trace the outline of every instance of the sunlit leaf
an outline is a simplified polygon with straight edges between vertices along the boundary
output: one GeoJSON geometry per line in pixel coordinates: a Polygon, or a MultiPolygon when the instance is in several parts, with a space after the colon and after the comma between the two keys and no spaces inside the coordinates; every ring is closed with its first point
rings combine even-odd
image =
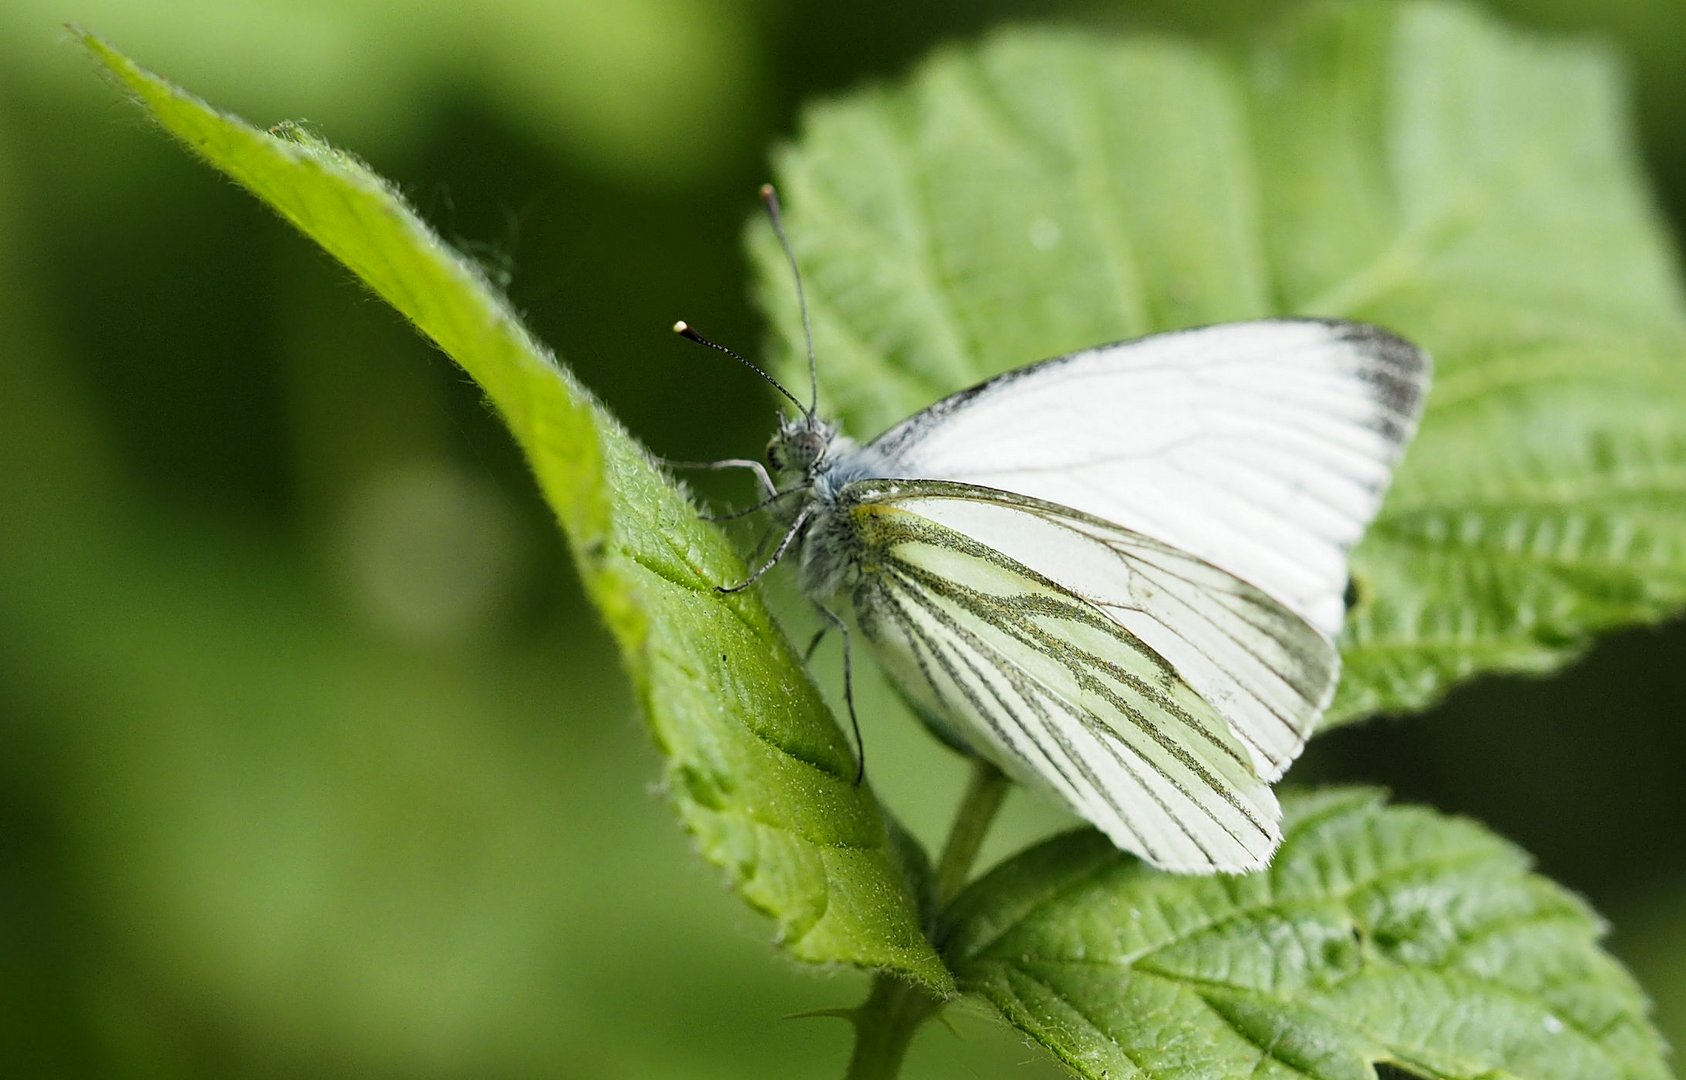
{"type": "Polygon", "coordinates": [[[1378,792],[1347,789],[1288,799],[1287,840],[1268,871],[1240,877],[1182,877],[1152,871],[1093,833],[1069,834],[1020,855],[976,883],[955,905],[948,956],[964,990],[981,996],[1080,1075],[1111,1080],[1250,1077],[1373,1080],[1376,1062],[1394,1066],[1391,1076],[1436,1078],[1527,1077],[1531,1080],[1665,1079],[1662,1042],[1646,1019],[1646,1003],[1629,976],[1596,944],[1602,928],[1580,899],[1529,871],[1525,855],[1471,822],[1411,807],[1387,807],[1378,792]]]}
{"type": "MultiPolygon", "coordinates": [[[[1686,317],[1675,263],[1635,166],[1619,77],[1598,48],[1519,36],[1470,11],[1440,4],[1317,6],[1246,50],[1168,40],[1017,31],[937,55],[906,81],[815,107],[778,162],[790,233],[806,270],[826,398],[860,437],[982,377],[1066,351],[1164,329],[1276,314],[1339,316],[1386,324],[1431,350],[1438,370],[1426,417],[1382,514],[1353,560],[1357,599],[1343,643],[1345,675],[1332,719],[1422,707],[1458,680],[1489,670],[1549,671],[1579,653],[1598,629],[1667,618],[1686,602],[1686,317]]],[[[764,229],[753,230],[763,301],[774,316],[790,376],[800,382],[800,331],[786,271],[764,229]]]]}
{"type": "MultiPolygon", "coordinates": [[[[291,125],[264,133],[210,107],[133,64],[97,38],[83,34],[85,44],[164,127],[327,249],[459,363],[482,387],[522,448],[576,555],[585,584],[619,643],[667,766],[667,792],[700,847],[748,902],[773,917],[786,948],[804,960],[889,968],[941,991],[950,980],[921,931],[917,903],[886,821],[868,787],[856,786],[852,751],[755,595],[720,596],[713,586],[742,578],[745,569],[717,531],[701,522],[682,494],[654,468],[642,450],[526,331],[480,273],[423,225],[393,189],[361,163],[291,125]]],[[[557,702],[558,723],[566,723],[567,702],[557,702]]]]}

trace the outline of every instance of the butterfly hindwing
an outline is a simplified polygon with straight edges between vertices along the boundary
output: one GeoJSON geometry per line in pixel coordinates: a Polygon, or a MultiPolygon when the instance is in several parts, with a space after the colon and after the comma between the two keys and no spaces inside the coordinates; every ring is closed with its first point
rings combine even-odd
{"type": "MultiPolygon", "coordinates": [[[[1091,531],[1059,523],[1065,509],[998,491],[942,482],[862,482],[851,486],[840,507],[853,524],[862,574],[853,599],[858,622],[888,668],[926,713],[950,728],[948,734],[1017,777],[1051,790],[1120,845],[1167,869],[1199,872],[1249,870],[1265,865],[1280,840],[1279,805],[1254,763],[1261,751],[1173,663],[1109,608],[1137,604],[1132,588],[1190,598],[1204,617],[1221,613],[1226,595],[1249,598],[1226,612],[1302,628],[1309,637],[1259,635],[1284,650],[1310,649],[1323,640],[1300,620],[1227,575],[1151,541],[1082,517],[1068,519],[1091,531]],[[1107,540],[1138,544],[1158,562],[1145,572],[1107,540]]],[[[1155,610],[1182,611],[1156,598],[1155,610]]]]}
{"type": "Polygon", "coordinates": [[[1298,755],[1336,688],[1340,655],[1327,635],[1256,588],[1192,555],[1121,526],[1018,494],[941,481],[899,485],[894,505],[979,542],[1045,576],[1058,587],[1088,603],[1170,664],[1180,678],[1218,712],[1248,751],[1255,772],[1273,782],[1298,755]]]}

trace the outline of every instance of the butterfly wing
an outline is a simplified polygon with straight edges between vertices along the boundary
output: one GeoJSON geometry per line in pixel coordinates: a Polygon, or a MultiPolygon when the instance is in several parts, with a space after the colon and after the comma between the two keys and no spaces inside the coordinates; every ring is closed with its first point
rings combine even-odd
{"type": "Polygon", "coordinates": [[[1427,355],[1398,337],[1364,324],[1316,320],[1263,320],[1176,331],[1081,352],[1020,369],[943,400],[883,434],[866,448],[874,475],[951,480],[1019,493],[1121,524],[1186,552],[1256,587],[1333,638],[1343,619],[1348,553],[1373,517],[1399,455],[1415,426],[1430,373],[1427,355]]]}
{"type": "Polygon", "coordinates": [[[1009,492],[941,481],[860,481],[845,490],[843,505],[859,540],[861,574],[853,596],[857,621],[884,663],[929,720],[1012,775],[1051,790],[1120,845],[1160,867],[1185,872],[1240,871],[1263,867],[1280,841],[1280,809],[1254,758],[1289,760],[1335,684],[1335,650],[1317,629],[1254,587],[1186,552],[1080,512],[1009,492]]]}

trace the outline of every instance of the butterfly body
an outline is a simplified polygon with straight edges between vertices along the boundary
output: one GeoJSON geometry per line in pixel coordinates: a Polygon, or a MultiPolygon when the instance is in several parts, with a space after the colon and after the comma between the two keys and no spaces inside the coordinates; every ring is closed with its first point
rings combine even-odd
{"type": "Polygon", "coordinates": [[[802,589],[823,607],[842,600],[890,678],[939,737],[1051,793],[1124,847],[1163,868],[1187,872],[1240,871],[1263,867],[1280,842],[1280,811],[1270,786],[1297,756],[1335,690],[1348,552],[1371,520],[1419,412],[1428,377],[1427,355],[1399,338],[1364,324],[1292,319],[1223,324],[1104,346],[1022,368],[946,398],[861,445],[812,413],[782,423],[768,448],[789,544],[799,546],[802,589]]]}

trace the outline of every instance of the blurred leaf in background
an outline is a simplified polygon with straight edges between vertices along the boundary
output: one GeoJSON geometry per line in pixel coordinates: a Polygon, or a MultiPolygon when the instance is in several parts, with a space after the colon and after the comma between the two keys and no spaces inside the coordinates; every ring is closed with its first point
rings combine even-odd
{"type": "MultiPolygon", "coordinates": [[[[738,237],[771,146],[807,99],[895,73],[940,42],[1004,22],[1056,17],[1108,28],[1240,33],[1285,5],[913,4],[515,4],[425,15],[377,4],[91,5],[53,9],[32,0],[0,7],[0,760],[0,1055],[26,1075],[491,1075],[666,1076],[834,1076],[848,1041],[843,1025],[776,1018],[857,998],[856,977],[819,978],[776,959],[764,931],[693,856],[655,797],[656,759],[525,468],[471,386],[328,260],[140,123],[65,43],[58,21],[71,16],[258,122],[306,118],[401,181],[436,226],[510,274],[514,300],[635,432],[674,457],[729,456],[762,445],[771,413],[760,387],[674,343],[666,328],[683,315],[742,348],[758,341],[738,237]]],[[[1665,1035],[1686,1044],[1686,855],[1681,848],[1685,634],[1679,628],[1612,639],[1562,678],[1476,684],[1410,725],[1362,725],[1320,742],[1295,777],[1355,777],[1483,820],[1541,857],[1542,872],[1588,895],[1615,926],[1612,944],[1656,997],[1665,1035]]],[[[1627,0],[1595,9],[1548,0],[1493,5],[1525,26],[1601,34],[1631,60],[1648,158],[1677,225],[1685,213],[1686,35],[1675,0],[1627,0]]],[[[956,763],[898,717],[866,732],[886,787],[917,833],[940,829],[961,780],[956,763]]],[[[992,1025],[962,1017],[958,1039],[936,1028],[920,1040],[906,1076],[993,1075],[1034,1055],[992,1025]]],[[[1048,827],[1029,800],[1014,800],[994,853],[1048,827]]],[[[884,693],[866,677],[869,725],[884,693]]],[[[1040,1060],[1011,1075],[1056,1075],[1040,1060]]]]}
{"type": "MultiPolygon", "coordinates": [[[[755,7],[708,0],[627,0],[611,5],[498,0],[473,4],[400,5],[386,0],[281,3],[245,0],[209,5],[178,0],[138,5],[120,0],[87,0],[71,9],[42,0],[18,0],[0,9],[0,35],[13,43],[50,37],[48,29],[70,16],[144,53],[171,51],[183,84],[216,80],[256,115],[345,117],[341,140],[359,145],[417,136],[428,115],[427,102],[455,93],[471,93],[496,112],[511,134],[624,184],[663,189],[690,186],[747,148],[738,145],[756,111],[763,71],[758,43],[764,17],[755,7]],[[255,43],[252,53],[230,53],[234,42],[255,43]]],[[[13,76],[51,86],[68,74],[50,49],[27,49],[14,53],[13,76]]]]}

